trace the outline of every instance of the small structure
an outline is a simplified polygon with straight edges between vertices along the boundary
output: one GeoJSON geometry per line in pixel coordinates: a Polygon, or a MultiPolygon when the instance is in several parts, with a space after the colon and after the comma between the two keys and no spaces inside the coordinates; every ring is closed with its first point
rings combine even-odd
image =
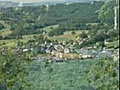
{"type": "Polygon", "coordinates": [[[98,51],[94,50],[93,49],[92,53],[91,53],[94,58],[96,58],[98,55],[98,51]]]}
{"type": "Polygon", "coordinates": [[[28,52],[30,50],[26,49],[23,49],[23,52],[28,52]]]}
{"type": "Polygon", "coordinates": [[[119,50],[115,53],[114,54],[114,59],[113,57],[114,61],[118,61],[119,59],[119,50]]]}
{"type": "Polygon", "coordinates": [[[68,48],[65,48],[64,51],[64,53],[69,53],[70,52],[68,48]]]}
{"type": "Polygon", "coordinates": [[[113,57],[112,53],[108,50],[107,49],[103,49],[103,50],[99,52],[98,57],[100,59],[104,58],[105,59],[112,59],[113,57]]]}

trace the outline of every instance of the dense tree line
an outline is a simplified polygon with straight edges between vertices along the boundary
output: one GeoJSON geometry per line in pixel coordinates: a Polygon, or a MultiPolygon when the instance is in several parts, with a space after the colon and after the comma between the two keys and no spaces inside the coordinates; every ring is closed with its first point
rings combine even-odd
{"type": "Polygon", "coordinates": [[[83,32],[78,36],[81,38],[85,39],[85,41],[83,41],[83,43],[79,46],[80,48],[86,46],[90,46],[94,44],[99,43],[100,45],[98,46],[103,46],[104,47],[105,46],[104,43],[105,40],[109,41],[113,41],[118,40],[119,34],[118,28],[117,30],[111,29],[113,30],[104,30],[98,31],[96,30],[92,30],[88,33],[83,32]]]}

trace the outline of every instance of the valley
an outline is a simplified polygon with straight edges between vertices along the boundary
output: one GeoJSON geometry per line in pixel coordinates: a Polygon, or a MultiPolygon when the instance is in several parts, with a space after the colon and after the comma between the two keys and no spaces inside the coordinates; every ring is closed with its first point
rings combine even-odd
{"type": "Polygon", "coordinates": [[[118,12],[119,8],[113,8],[118,6],[117,1],[112,0],[105,2],[107,0],[98,1],[96,0],[92,2],[88,0],[84,0],[83,2],[76,0],[73,2],[73,0],[68,1],[73,3],[63,3],[53,4],[53,2],[49,2],[52,4],[43,4],[39,5],[34,2],[33,4],[27,3],[19,6],[18,3],[14,4],[18,6],[10,6],[13,4],[7,3],[9,7],[0,7],[0,90],[117,90],[119,87],[119,78],[118,80],[119,74],[119,22],[118,18],[119,18],[118,12]]]}

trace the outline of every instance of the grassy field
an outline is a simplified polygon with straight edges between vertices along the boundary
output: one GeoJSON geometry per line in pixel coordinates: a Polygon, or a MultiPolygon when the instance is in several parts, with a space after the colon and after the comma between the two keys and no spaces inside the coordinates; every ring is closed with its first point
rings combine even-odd
{"type": "MultiPolygon", "coordinates": [[[[56,36],[52,37],[48,37],[46,33],[44,36],[49,38],[47,39],[54,40],[62,41],[71,40],[75,40],[77,35],[81,34],[82,31],[76,31],[76,34],[73,35],[71,32],[72,31],[68,31],[63,34],[65,35],[56,36]]],[[[4,42],[6,46],[10,47],[14,47],[16,44],[17,40],[15,39],[12,39],[8,40],[0,40],[0,48],[3,44],[4,42]]],[[[34,38],[32,37],[38,35],[36,34],[32,35],[27,35],[23,36],[23,39],[20,39],[18,40],[24,43],[28,43],[26,42],[30,40],[34,38]]]]}
{"type": "Polygon", "coordinates": [[[57,25],[50,25],[52,26],[48,26],[42,29],[47,32],[48,32],[52,30],[53,29],[57,28],[59,26],[57,25]]]}
{"type": "MultiPolygon", "coordinates": [[[[79,31],[75,31],[75,34],[72,34],[72,31],[68,31],[66,32],[62,35],[50,37],[46,34],[43,35],[46,37],[48,37],[48,39],[53,40],[57,40],[63,42],[69,40],[76,40],[76,36],[77,36],[83,32],[81,31],[85,31],[86,33],[89,31],[85,30],[81,30],[79,31]]],[[[3,37],[7,36],[13,32],[9,29],[12,28],[7,24],[5,24],[5,22],[1,20],[0,19],[0,23],[2,23],[5,27],[6,28],[0,31],[0,35],[4,36],[3,37]]],[[[11,47],[16,45],[16,40],[14,39],[10,39],[12,40],[0,40],[0,48],[3,44],[3,43],[7,46],[11,47]]],[[[23,39],[20,39],[20,41],[25,43],[29,40],[33,39],[33,36],[37,35],[35,34],[33,35],[27,35],[23,36],[23,39]]],[[[111,42],[107,44],[106,43],[106,47],[111,47],[118,46],[119,45],[119,41],[114,41],[112,42],[111,42]]],[[[51,25],[53,26],[49,26],[42,29],[47,32],[48,32],[52,30],[52,27],[54,29],[58,27],[58,25],[51,25]]]]}
{"type": "Polygon", "coordinates": [[[106,47],[110,47],[119,46],[119,40],[111,42],[110,41],[107,45],[106,43],[106,47]]]}
{"type": "MultiPolygon", "coordinates": [[[[75,37],[82,33],[83,30],[79,31],[75,31],[76,34],[72,34],[72,31],[68,31],[66,32],[62,35],[51,37],[49,37],[51,41],[52,40],[64,41],[69,40],[75,40],[77,38],[75,37]]],[[[86,32],[88,32],[87,30],[86,32]]]]}
{"type": "MultiPolygon", "coordinates": [[[[0,40],[0,49],[2,46],[15,47],[17,43],[17,40],[13,39],[11,40],[0,40]]],[[[19,41],[24,41],[22,40],[21,40],[19,41]]]]}
{"type": "Polygon", "coordinates": [[[2,23],[5,27],[6,28],[0,31],[0,35],[4,37],[7,36],[13,32],[9,29],[12,28],[7,24],[5,24],[5,22],[1,20],[0,19],[0,23],[2,23]]]}
{"type": "Polygon", "coordinates": [[[28,38],[32,36],[30,36],[24,36],[23,39],[15,40],[17,39],[4,40],[0,40],[0,49],[2,46],[15,47],[18,41],[20,41],[24,43],[28,43],[26,42],[32,39],[33,38],[28,38]]]}

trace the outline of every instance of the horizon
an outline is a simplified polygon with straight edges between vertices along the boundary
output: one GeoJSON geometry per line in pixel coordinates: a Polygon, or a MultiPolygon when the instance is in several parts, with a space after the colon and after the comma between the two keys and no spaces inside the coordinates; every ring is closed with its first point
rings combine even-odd
{"type": "Polygon", "coordinates": [[[55,1],[62,2],[67,0],[0,0],[1,1],[7,1],[18,2],[29,3],[42,2],[48,2],[53,1],[51,2],[55,1]]]}
{"type": "Polygon", "coordinates": [[[74,2],[87,1],[109,1],[107,0],[0,0],[1,1],[5,1],[18,2],[27,3],[31,3],[44,2],[70,2],[74,1],[74,2]]]}

